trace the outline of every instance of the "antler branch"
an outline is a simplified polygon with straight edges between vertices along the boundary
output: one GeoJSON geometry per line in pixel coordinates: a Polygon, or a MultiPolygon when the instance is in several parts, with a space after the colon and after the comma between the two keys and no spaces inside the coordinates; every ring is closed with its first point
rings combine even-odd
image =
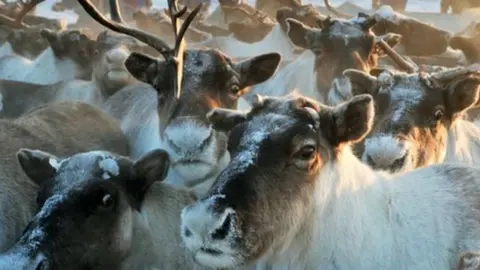
{"type": "Polygon", "coordinates": [[[30,26],[23,23],[24,18],[34,7],[42,2],[46,1],[44,0],[32,0],[30,1],[18,1],[21,3],[22,7],[18,14],[16,15],[14,19],[8,17],[4,15],[0,14],[0,23],[4,24],[8,26],[16,29],[23,28],[29,28],[30,26]]]}

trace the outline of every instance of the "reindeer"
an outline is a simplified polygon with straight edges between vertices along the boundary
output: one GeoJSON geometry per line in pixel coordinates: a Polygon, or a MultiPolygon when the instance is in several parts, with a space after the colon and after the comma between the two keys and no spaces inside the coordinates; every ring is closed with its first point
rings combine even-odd
{"type": "Polygon", "coordinates": [[[93,42],[92,33],[87,30],[82,29],[78,30],[70,30],[57,33],[44,29],[41,33],[44,38],[48,41],[49,47],[40,54],[36,59],[32,60],[12,55],[0,58],[0,79],[14,80],[42,84],[49,84],[74,78],[87,79],[91,77],[92,68],[91,64],[95,56],[92,47],[93,42]]]}
{"type": "Polygon", "coordinates": [[[192,188],[199,194],[209,187],[217,175],[229,160],[226,134],[213,131],[207,122],[205,116],[208,111],[215,107],[236,108],[241,96],[247,92],[251,86],[265,81],[275,73],[281,58],[277,53],[264,54],[238,63],[216,50],[185,50],[181,42],[183,34],[199,9],[193,10],[182,26],[178,28],[178,18],[186,9],[177,11],[172,2],[169,2],[173,27],[181,30],[176,36],[176,45],[173,50],[163,41],[143,31],[105,19],[89,1],[81,0],[80,3],[91,16],[101,24],[114,31],[127,34],[153,47],[163,55],[165,62],[140,53],[132,53],[125,62],[125,66],[136,79],[151,86],[137,89],[131,87],[118,92],[106,101],[103,107],[105,111],[116,118],[120,123],[125,134],[130,134],[129,138],[132,149],[131,157],[136,158],[152,149],[161,147],[167,151],[172,158],[171,170],[165,182],[192,188]]]}
{"type": "MultiPolygon", "coordinates": [[[[401,53],[411,56],[443,56],[453,58],[461,61],[461,54],[448,49],[449,41],[453,36],[451,32],[438,28],[433,25],[395,11],[389,6],[383,5],[371,15],[363,14],[364,17],[372,16],[377,20],[377,24],[371,30],[377,35],[383,35],[387,33],[395,33],[401,35],[402,39],[397,50],[401,53]]],[[[351,15],[345,14],[331,6],[328,0],[325,0],[326,7],[333,13],[342,18],[354,18],[351,15]]]]}
{"type": "MultiPolygon", "coordinates": [[[[300,81],[304,81],[305,76],[309,76],[316,75],[316,87],[313,89],[298,89],[303,93],[307,94],[318,91],[319,100],[325,101],[331,86],[335,78],[342,76],[342,72],[346,69],[351,68],[368,71],[377,65],[379,56],[386,54],[395,59],[400,57],[391,50],[386,50],[385,46],[394,46],[401,40],[399,35],[393,34],[377,37],[370,30],[376,23],[375,18],[365,18],[361,17],[349,20],[327,18],[323,20],[319,20],[319,28],[311,28],[294,19],[287,19],[288,29],[288,36],[295,45],[311,51],[315,56],[313,60],[308,60],[301,70],[298,65],[292,66],[298,70],[291,74],[297,74],[298,78],[283,78],[283,80],[300,81]],[[383,39],[385,39],[388,45],[384,45],[383,39]],[[309,64],[313,62],[313,66],[309,64]]],[[[268,87],[264,90],[260,90],[254,89],[254,93],[267,94],[270,88],[268,87]]],[[[285,89],[285,94],[292,89],[285,89]]],[[[310,83],[308,86],[313,87],[310,83]]]]}
{"type": "Polygon", "coordinates": [[[63,81],[52,84],[43,85],[14,81],[0,81],[1,108],[0,113],[0,117],[12,118],[17,117],[27,112],[40,105],[65,100],[77,100],[89,103],[94,105],[101,106],[105,100],[121,89],[129,85],[138,86],[139,82],[129,73],[124,64],[131,51],[142,48],[140,44],[134,39],[128,36],[111,35],[106,31],[99,35],[97,39],[93,44],[92,50],[93,54],[91,58],[93,70],[90,80],[82,80],[76,79],[63,81]]]}
{"type": "Polygon", "coordinates": [[[26,15],[40,2],[32,1],[29,3],[15,3],[14,7],[4,7],[0,8],[0,24],[3,24],[0,28],[0,40],[3,44],[0,50],[0,56],[16,54],[30,59],[34,58],[44,50],[45,50],[48,44],[41,36],[41,29],[46,28],[56,30],[65,30],[67,23],[63,20],[53,20],[40,17],[26,15]]]}
{"type": "MultiPolygon", "coordinates": [[[[386,70],[380,70],[374,75],[355,70],[346,70],[343,74],[349,78],[350,83],[338,87],[350,89],[352,96],[367,94],[372,95],[375,101],[377,112],[373,128],[356,150],[363,162],[378,170],[385,170],[391,172],[403,172],[430,165],[445,162],[460,162],[474,166],[480,163],[480,128],[474,123],[461,118],[468,110],[478,106],[478,92],[480,81],[480,74],[477,64],[473,66],[442,70],[434,73],[418,73],[408,74],[386,70]]],[[[330,103],[339,104],[344,100],[348,100],[348,94],[330,103]]]]}
{"type": "Polygon", "coordinates": [[[181,245],[180,228],[180,214],[183,207],[195,201],[194,195],[183,189],[176,188],[162,182],[167,175],[170,162],[167,152],[157,149],[146,154],[136,161],[105,151],[95,151],[76,154],[65,158],[61,158],[49,153],[37,150],[21,149],[17,155],[23,170],[31,180],[41,186],[38,199],[40,210],[30,223],[22,236],[15,246],[0,256],[0,268],[8,266],[9,269],[177,269],[199,269],[186,249],[181,245]],[[83,215],[83,209],[90,209],[89,216],[83,215]]]}
{"type": "Polygon", "coordinates": [[[97,108],[87,104],[78,102],[61,102],[39,107],[31,112],[15,120],[0,120],[1,131],[0,141],[4,142],[2,148],[1,175],[0,188],[2,192],[0,196],[0,217],[1,221],[0,238],[0,252],[4,252],[12,246],[22,234],[22,232],[35,214],[36,207],[35,202],[38,186],[29,180],[22,171],[15,157],[17,151],[23,147],[44,150],[59,156],[68,156],[80,152],[103,149],[124,155],[128,154],[129,148],[125,137],[121,130],[112,118],[106,116],[97,108]]]}
{"type": "Polygon", "coordinates": [[[480,231],[478,195],[480,191],[479,169],[461,165],[436,165],[399,175],[375,172],[355,157],[350,148],[351,144],[363,139],[372,127],[375,115],[373,98],[368,95],[360,95],[335,107],[325,106],[303,97],[295,96],[275,98],[259,97],[248,112],[220,109],[213,110],[208,117],[215,129],[230,132],[231,161],[210,191],[196,202],[183,209],[181,216],[181,231],[184,244],[194,255],[195,260],[204,267],[229,268],[257,264],[257,268],[280,269],[398,269],[427,270],[452,269],[458,261],[457,254],[465,250],[477,250],[480,246],[480,231]]]}

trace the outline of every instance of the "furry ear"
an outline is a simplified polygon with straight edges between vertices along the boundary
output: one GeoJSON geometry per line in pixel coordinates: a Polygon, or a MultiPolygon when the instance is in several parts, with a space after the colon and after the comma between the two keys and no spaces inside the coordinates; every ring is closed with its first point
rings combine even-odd
{"type": "Polygon", "coordinates": [[[60,159],[52,154],[39,150],[34,150],[22,148],[17,152],[16,157],[19,164],[21,168],[28,177],[35,183],[40,186],[46,181],[54,177],[60,165],[60,159]]]}
{"type": "Polygon", "coordinates": [[[274,75],[280,63],[281,59],[280,54],[276,53],[268,53],[251,58],[241,62],[235,64],[236,69],[238,70],[241,75],[241,88],[243,88],[264,82],[274,75]]]}
{"type": "Polygon", "coordinates": [[[446,98],[449,110],[450,110],[452,117],[472,107],[476,107],[480,105],[479,95],[479,91],[480,77],[477,75],[471,75],[452,81],[447,88],[447,93],[448,97],[446,98]]]}
{"type": "Polygon", "coordinates": [[[127,190],[132,196],[140,205],[143,200],[145,195],[148,191],[153,183],[157,181],[163,181],[167,177],[169,169],[170,163],[169,154],[165,151],[161,149],[155,149],[145,154],[136,161],[133,165],[136,177],[131,181],[127,185],[127,190]]]}
{"type": "Polygon", "coordinates": [[[287,33],[290,39],[295,45],[305,49],[310,49],[312,42],[312,38],[315,32],[313,29],[305,25],[299,21],[291,18],[287,18],[286,21],[288,30],[287,33]]]}
{"type": "Polygon", "coordinates": [[[155,78],[158,63],[156,59],[144,54],[139,53],[135,52],[132,52],[125,62],[125,65],[128,71],[138,80],[148,84],[153,85],[153,78],[155,78]]]}
{"type": "Polygon", "coordinates": [[[365,94],[354,97],[350,100],[333,108],[333,123],[334,135],[330,138],[332,145],[339,146],[348,143],[354,143],[363,139],[370,131],[373,124],[374,114],[375,116],[373,99],[370,95],[365,94]]]}
{"type": "Polygon", "coordinates": [[[234,127],[242,122],[247,120],[247,114],[239,111],[220,108],[218,108],[211,111],[206,115],[207,119],[212,125],[214,129],[226,132],[230,131],[234,127]]]}
{"type": "Polygon", "coordinates": [[[351,92],[352,96],[363,94],[369,94],[373,96],[377,95],[378,89],[378,83],[377,78],[366,73],[365,72],[353,69],[348,69],[343,72],[343,75],[347,77],[350,81],[351,87],[351,92]]]}

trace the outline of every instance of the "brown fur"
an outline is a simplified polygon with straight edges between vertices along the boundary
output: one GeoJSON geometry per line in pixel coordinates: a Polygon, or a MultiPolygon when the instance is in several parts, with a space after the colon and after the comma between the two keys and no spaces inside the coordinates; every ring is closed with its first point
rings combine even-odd
{"type": "Polygon", "coordinates": [[[302,4],[302,0],[256,0],[255,3],[255,8],[259,10],[261,10],[269,15],[269,16],[274,17],[276,16],[278,10],[282,8],[289,8],[294,9],[299,8],[302,4]]]}
{"type": "Polygon", "coordinates": [[[49,151],[59,156],[67,156],[79,152],[100,149],[105,149],[125,155],[129,152],[126,139],[120,129],[112,119],[106,116],[96,108],[86,104],[77,102],[64,102],[41,107],[16,120],[0,120],[1,129],[0,136],[0,141],[4,142],[2,148],[1,174],[2,178],[0,182],[1,188],[0,204],[2,224],[2,241],[0,245],[0,250],[4,251],[15,243],[35,212],[35,203],[37,188],[35,184],[27,179],[16,160],[16,152],[21,148],[25,147],[49,151]]]}
{"type": "Polygon", "coordinates": [[[251,17],[244,20],[240,22],[232,22],[228,25],[229,29],[233,34],[235,38],[243,42],[250,43],[255,43],[260,41],[264,39],[270,32],[276,24],[272,18],[260,11],[256,11],[255,13],[250,15],[251,17]]]}

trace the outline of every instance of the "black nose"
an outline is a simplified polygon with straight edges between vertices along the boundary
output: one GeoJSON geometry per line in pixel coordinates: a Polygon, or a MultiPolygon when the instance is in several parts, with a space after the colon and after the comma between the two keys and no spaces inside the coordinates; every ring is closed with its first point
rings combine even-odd
{"type": "Polygon", "coordinates": [[[230,214],[228,214],[224,220],[224,221],[221,226],[216,229],[211,235],[212,239],[217,240],[222,240],[226,238],[229,232],[232,220],[232,215],[230,214]]]}

